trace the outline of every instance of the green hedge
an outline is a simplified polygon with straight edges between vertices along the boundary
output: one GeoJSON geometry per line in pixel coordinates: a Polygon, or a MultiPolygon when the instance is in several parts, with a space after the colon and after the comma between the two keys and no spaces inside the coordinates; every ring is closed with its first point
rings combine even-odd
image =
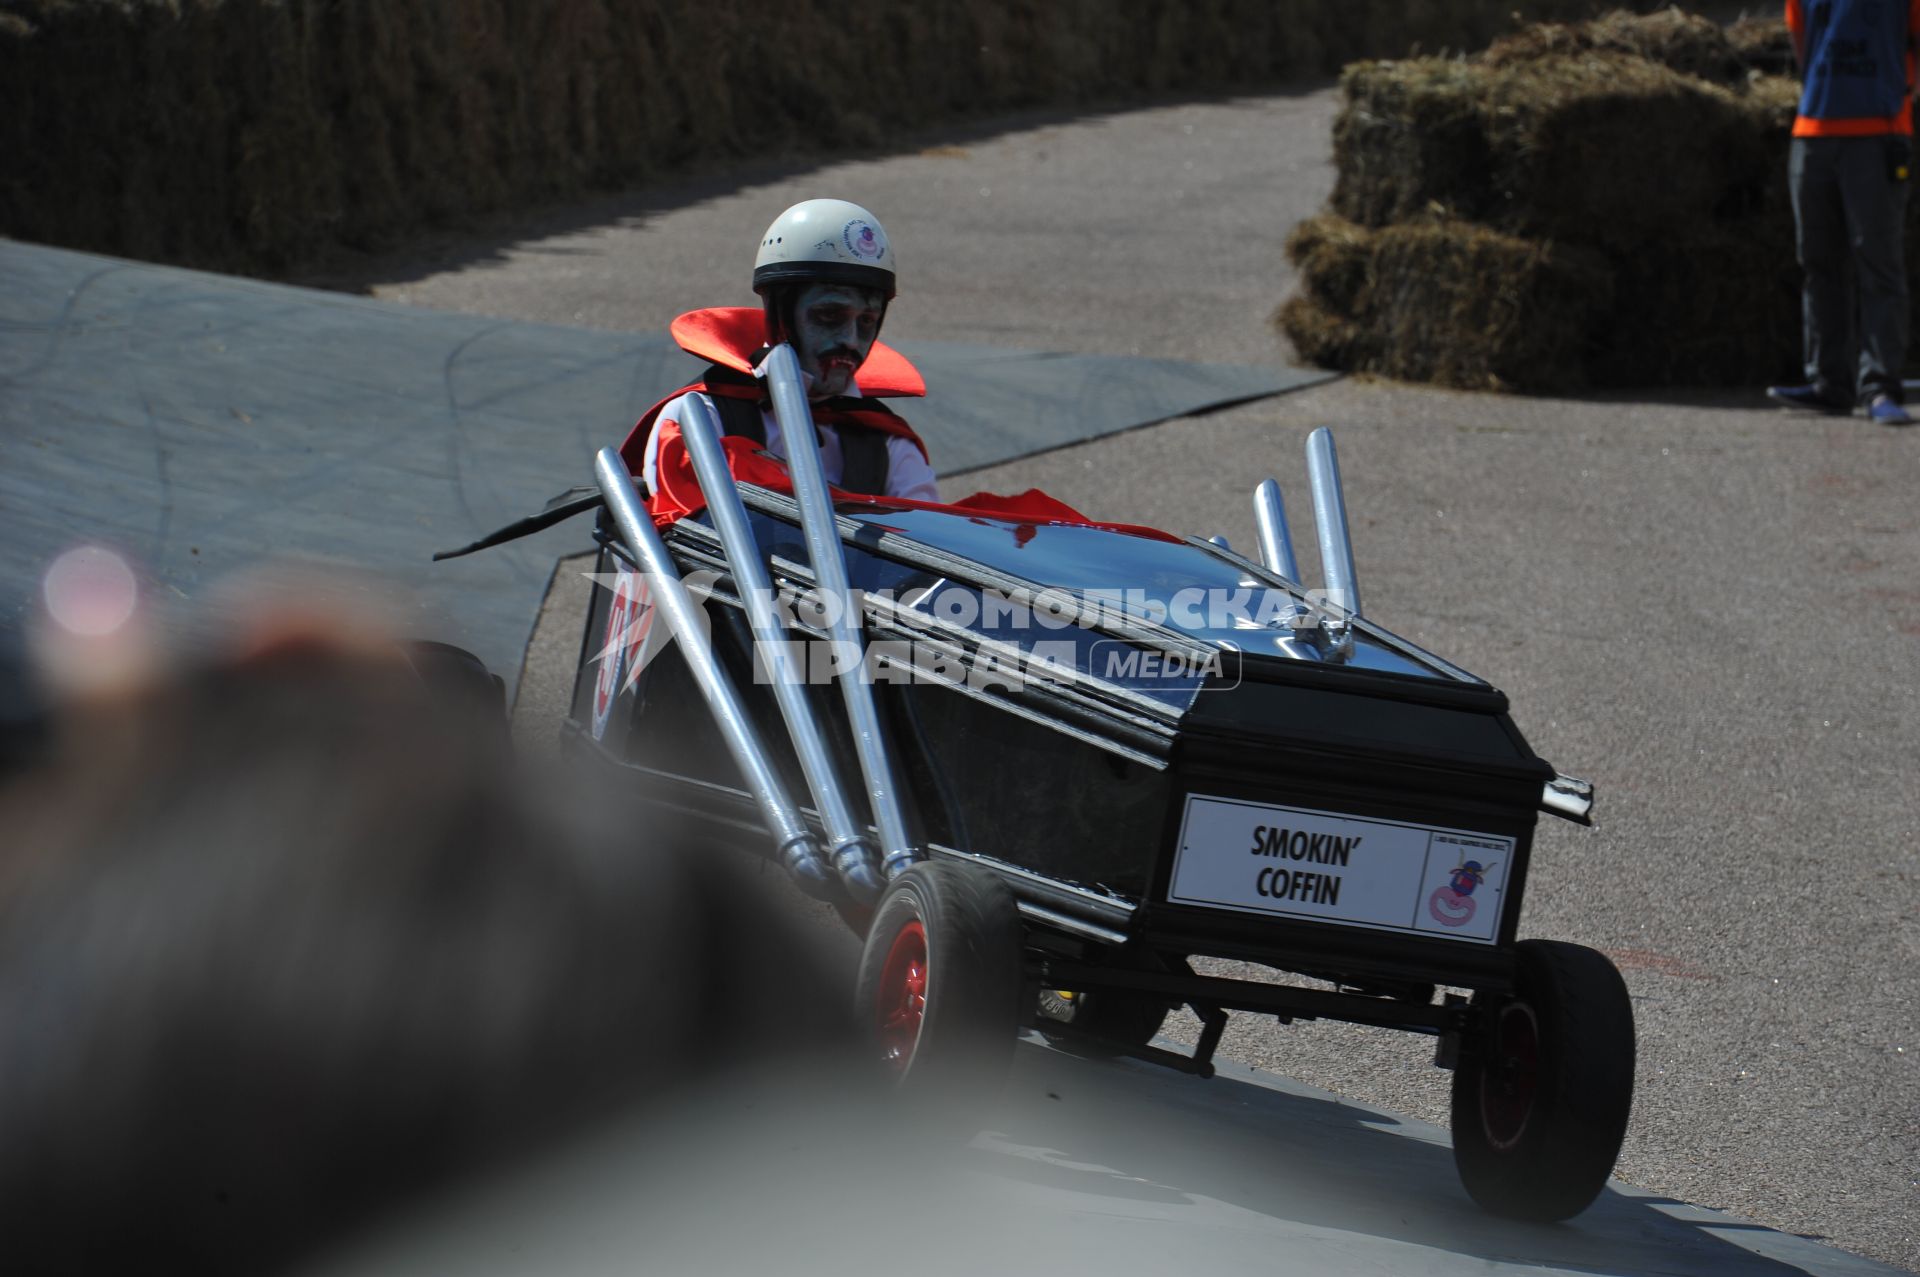
{"type": "Polygon", "coordinates": [[[1118,104],[1159,94],[1245,89],[1334,70],[1354,58],[1478,46],[1523,18],[1586,16],[1590,0],[869,0],[868,4],[751,0],[0,0],[0,235],[127,256],[247,272],[282,272],[334,245],[378,250],[425,226],[627,186],[717,159],[884,145],[914,129],[996,112],[1118,104]]]}

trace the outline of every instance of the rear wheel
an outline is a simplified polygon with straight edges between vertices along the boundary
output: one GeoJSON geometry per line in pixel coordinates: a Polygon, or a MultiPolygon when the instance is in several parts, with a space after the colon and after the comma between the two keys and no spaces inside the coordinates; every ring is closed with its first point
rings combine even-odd
{"type": "Polygon", "coordinates": [[[1539,940],[1519,943],[1515,996],[1475,1002],[1480,1010],[1478,1033],[1464,1042],[1452,1089],[1453,1147],[1462,1182],[1475,1201],[1494,1214],[1539,1221],[1567,1219],[1585,1209],[1602,1190],[1618,1155],[1630,1111],[1635,1055],[1632,1008],[1624,982],[1608,958],[1582,946],[1539,940]]]}
{"type": "Polygon", "coordinates": [[[995,875],[972,866],[938,862],[912,866],[889,885],[876,907],[860,963],[854,1006],[868,1033],[874,1056],[899,1087],[916,1093],[996,1090],[1009,1064],[1020,1019],[1023,935],[1012,894],[995,875]]]}

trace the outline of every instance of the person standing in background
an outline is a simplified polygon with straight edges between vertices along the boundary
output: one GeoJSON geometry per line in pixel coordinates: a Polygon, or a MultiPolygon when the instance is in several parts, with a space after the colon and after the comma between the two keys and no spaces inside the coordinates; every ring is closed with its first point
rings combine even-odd
{"type": "Polygon", "coordinates": [[[1920,29],[1920,0],[1787,0],[1785,14],[1804,86],[1790,146],[1789,181],[1796,226],[1796,254],[1803,271],[1803,347],[1806,384],[1768,387],[1768,397],[1791,407],[1844,415],[1863,402],[1872,421],[1892,426],[1913,424],[1903,405],[1902,365],[1908,338],[1908,299],[1903,239],[1911,160],[1914,33],[1920,29]]]}

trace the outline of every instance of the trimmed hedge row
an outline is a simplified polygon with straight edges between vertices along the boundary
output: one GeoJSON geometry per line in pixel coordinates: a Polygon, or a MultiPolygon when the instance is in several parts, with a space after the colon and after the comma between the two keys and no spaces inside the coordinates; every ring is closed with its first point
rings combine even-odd
{"type": "Polygon", "coordinates": [[[175,0],[0,0],[0,235],[127,256],[238,271],[282,272],[334,245],[376,250],[428,225],[625,186],[724,157],[882,145],[912,129],[1001,111],[1120,103],[1158,93],[1248,88],[1335,69],[1353,58],[1480,45],[1521,18],[1585,17],[1592,0],[902,0],[849,5],[818,0],[175,0]]]}

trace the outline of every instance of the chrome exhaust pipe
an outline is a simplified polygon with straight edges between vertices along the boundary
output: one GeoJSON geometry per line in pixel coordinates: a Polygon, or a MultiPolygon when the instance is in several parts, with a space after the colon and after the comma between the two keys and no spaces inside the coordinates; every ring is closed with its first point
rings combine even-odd
{"type": "Polygon", "coordinates": [[[816,587],[826,610],[832,655],[882,849],[882,872],[889,881],[923,856],[909,840],[893,771],[881,730],[872,687],[865,677],[859,613],[850,588],[834,513],[819,456],[818,436],[802,386],[799,362],[789,344],[775,345],[754,371],[768,386],[775,416],[784,438],[816,587]]]}
{"type": "Polygon", "coordinates": [[[763,820],[778,841],[777,855],[799,885],[811,895],[832,900],[835,890],[832,875],[813,835],[760,742],[733,683],[715,657],[699,612],[660,536],[639,499],[625,465],[614,448],[602,448],[595,458],[595,476],[617,529],[648,578],[657,606],[662,610],[731,753],[760,809],[763,820]]]}
{"type": "Polygon", "coordinates": [[[1269,477],[1256,486],[1253,498],[1261,555],[1266,567],[1277,575],[1298,584],[1301,580],[1287,522],[1282,494],[1277,481],[1269,477]]]}
{"type": "MultiPolygon", "coordinates": [[[[1255,487],[1253,501],[1261,559],[1269,571],[1298,586],[1301,579],[1287,519],[1283,496],[1276,480],[1269,476],[1255,487]]],[[[1310,608],[1301,603],[1294,603],[1289,624],[1296,626],[1296,633],[1304,632],[1314,638],[1316,651],[1324,650],[1338,659],[1346,653],[1338,642],[1339,636],[1325,634],[1310,608]]]]}
{"type": "Polygon", "coordinates": [[[1545,784],[1539,806],[1542,812],[1555,815],[1584,826],[1591,826],[1594,800],[1594,787],[1591,782],[1562,774],[1556,774],[1555,778],[1545,784]]]}
{"type": "Polygon", "coordinates": [[[875,869],[864,826],[853,814],[827,745],[773,605],[774,594],[769,572],[728,465],[715,415],[698,396],[687,396],[682,404],[681,431],[750,624],[759,654],[764,658],[779,708],[828,836],[828,856],[841,871],[847,889],[863,904],[876,898],[883,885],[875,869]]]}
{"type": "Polygon", "coordinates": [[[1329,602],[1356,617],[1363,613],[1355,576],[1349,530],[1336,451],[1331,431],[1322,426],[1311,432],[1307,442],[1307,455],[1317,535],[1326,582],[1326,594],[1329,602]]]}

